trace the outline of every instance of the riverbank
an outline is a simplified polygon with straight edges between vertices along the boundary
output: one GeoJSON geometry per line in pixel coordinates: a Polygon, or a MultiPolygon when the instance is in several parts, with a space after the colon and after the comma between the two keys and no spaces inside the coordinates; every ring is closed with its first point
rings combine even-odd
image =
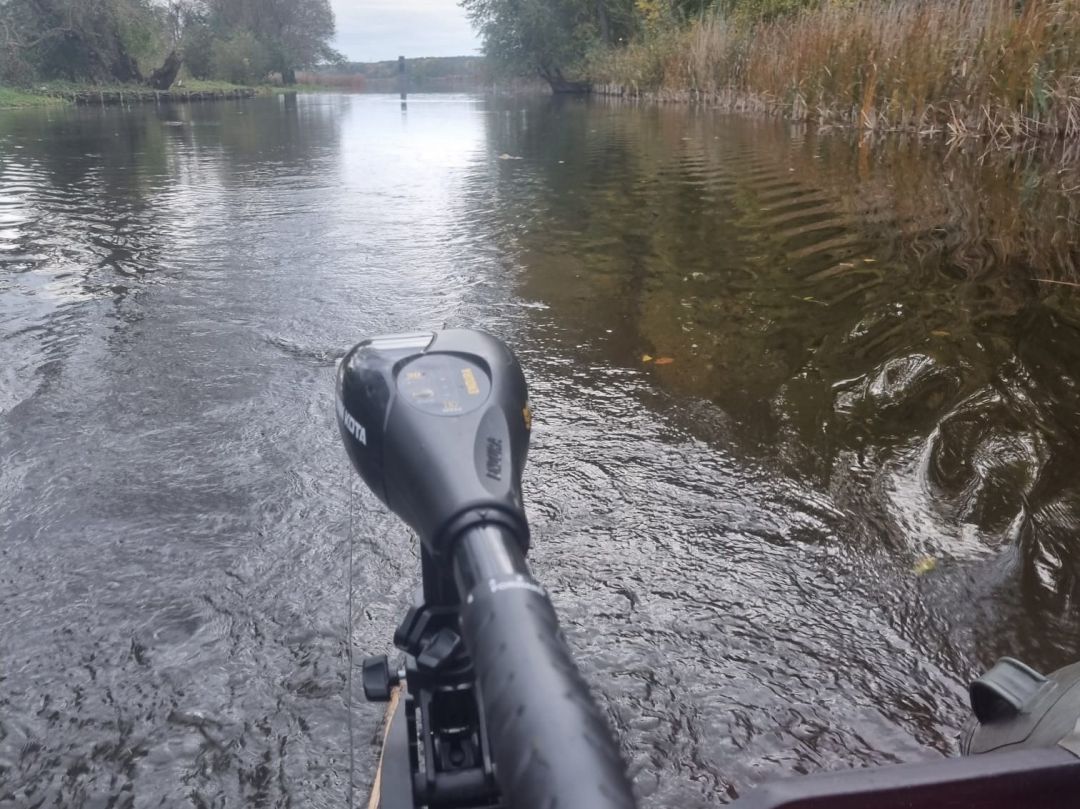
{"type": "Polygon", "coordinates": [[[0,109],[9,109],[50,106],[65,103],[62,99],[30,92],[23,90],[0,86],[0,109]]]}
{"type": "Polygon", "coordinates": [[[872,131],[899,131],[1010,143],[1038,140],[1080,142],[1080,0],[1028,0],[1019,11],[1013,0],[963,0],[953,3],[904,3],[879,1],[827,6],[766,23],[753,24],[716,15],[702,18],[681,29],[656,30],[625,46],[592,53],[587,64],[595,93],[635,98],[703,103],[726,109],[772,114],[798,121],[847,126],[872,131]]]}
{"type": "Polygon", "coordinates": [[[94,85],[55,81],[37,84],[29,88],[0,87],[0,109],[39,107],[68,104],[87,105],[123,105],[127,104],[183,102],[246,98],[292,92],[341,92],[341,88],[310,85],[295,85],[287,87],[269,85],[247,86],[215,81],[192,81],[175,86],[167,91],[157,91],[143,85],[94,85]]]}

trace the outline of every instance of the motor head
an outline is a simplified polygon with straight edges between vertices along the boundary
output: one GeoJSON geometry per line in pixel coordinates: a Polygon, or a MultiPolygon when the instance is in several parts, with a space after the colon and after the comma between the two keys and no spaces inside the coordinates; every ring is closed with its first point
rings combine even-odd
{"type": "Polygon", "coordinates": [[[520,366],[510,349],[494,336],[475,330],[448,330],[371,338],[356,345],[343,359],[338,368],[336,409],[340,431],[351,460],[369,487],[387,506],[417,532],[428,551],[438,558],[463,530],[480,523],[501,523],[520,537],[523,551],[528,547],[528,529],[521,496],[521,478],[526,458],[531,421],[526,383],[520,366]]]}

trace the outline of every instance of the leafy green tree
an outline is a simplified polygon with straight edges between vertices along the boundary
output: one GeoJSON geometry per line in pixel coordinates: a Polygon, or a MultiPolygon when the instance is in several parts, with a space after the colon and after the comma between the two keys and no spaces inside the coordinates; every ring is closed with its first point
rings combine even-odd
{"type": "Polygon", "coordinates": [[[216,42],[221,38],[206,20],[195,20],[190,22],[184,27],[181,41],[187,69],[191,76],[197,79],[208,79],[214,76],[213,55],[213,49],[216,42]]]}
{"type": "Polygon", "coordinates": [[[461,4],[482,36],[484,53],[498,69],[520,75],[537,75],[549,82],[555,91],[581,88],[566,78],[566,74],[575,74],[586,52],[597,43],[618,41],[627,37],[635,24],[632,1],[628,0],[461,0],[461,4]]]}
{"type": "Polygon", "coordinates": [[[139,60],[150,61],[160,50],[160,9],[150,0],[0,0],[0,50],[7,54],[7,61],[16,62],[35,75],[75,80],[86,79],[97,81],[134,81],[142,78],[139,60]]]}
{"type": "Polygon", "coordinates": [[[335,18],[329,0],[208,0],[214,22],[222,29],[234,31],[249,30],[266,48],[270,58],[270,70],[279,71],[285,84],[295,83],[295,70],[311,67],[324,62],[338,62],[344,59],[329,45],[335,33],[335,18]]]}
{"type": "Polygon", "coordinates": [[[237,32],[227,38],[214,40],[211,46],[210,65],[213,76],[238,84],[256,83],[262,80],[270,70],[271,58],[269,51],[251,32],[246,30],[237,32]]]}
{"type": "Polygon", "coordinates": [[[279,71],[287,84],[295,82],[295,70],[342,59],[330,46],[336,26],[330,0],[0,0],[0,81],[25,83],[35,78],[62,78],[77,81],[108,82],[140,81],[153,65],[162,64],[148,79],[155,86],[168,87],[185,58],[190,73],[197,78],[217,77],[246,82],[262,81],[270,71],[279,71]]]}

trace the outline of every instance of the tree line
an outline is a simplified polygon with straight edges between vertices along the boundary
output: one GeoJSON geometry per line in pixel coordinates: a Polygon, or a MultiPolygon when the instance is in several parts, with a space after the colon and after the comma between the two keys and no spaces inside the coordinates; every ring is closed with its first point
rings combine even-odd
{"type": "MultiPolygon", "coordinates": [[[[414,57],[410,56],[407,61],[407,71],[410,81],[465,76],[482,76],[485,71],[485,62],[482,57],[474,56],[430,57],[414,57]]],[[[357,75],[376,80],[397,78],[399,69],[397,59],[372,62],[363,62],[349,61],[323,67],[316,72],[322,74],[349,75],[357,75]]]]}
{"type": "Polygon", "coordinates": [[[482,38],[484,53],[494,68],[510,74],[540,76],[556,90],[582,89],[586,84],[572,79],[587,79],[589,56],[600,50],[613,48],[662,29],[674,29],[710,14],[720,14],[747,22],[765,21],[805,8],[825,5],[831,0],[460,0],[482,38]]]}
{"type": "Polygon", "coordinates": [[[24,85],[41,80],[107,83],[145,82],[159,89],[168,89],[184,66],[195,79],[217,79],[240,83],[259,83],[276,73],[284,84],[295,83],[296,70],[343,59],[330,45],[335,32],[335,19],[329,0],[0,0],[0,83],[24,85]]]}

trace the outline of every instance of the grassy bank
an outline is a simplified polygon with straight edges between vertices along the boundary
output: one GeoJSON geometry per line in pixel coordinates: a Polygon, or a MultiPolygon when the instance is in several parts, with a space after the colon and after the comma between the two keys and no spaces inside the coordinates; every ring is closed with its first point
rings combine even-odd
{"type": "Polygon", "coordinates": [[[11,88],[0,86],[0,109],[6,109],[47,106],[64,103],[61,99],[20,89],[11,88]]]}
{"type": "MultiPolygon", "coordinates": [[[[303,83],[287,86],[267,84],[253,86],[254,90],[260,95],[272,95],[297,92],[302,93],[331,93],[342,92],[344,88],[326,85],[303,83]]],[[[208,80],[190,80],[184,82],[184,87],[194,92],[226,92],[232,90],[245,89],[240,85],[235,85],[227,82],[208,80]]]]}
{"type": "MultiPolygon", "coordinates": [[[[77,99],[104,97],[113,101],[122,98],[124,103],[152,102],[156,100],[155,91],[143,85],[99,85],[58,81],[37,83],[32,88],[13,88],[0,86],[0,109],[50,106],[76,103],[77,99]]],[[[188,80],[175,85],[169,92],[169,100],[183,101],[188,98],[227,97],[240,94],[271,95],[292,92],[313,93],[342,92],[342,88],[316,85],[295,85],[288,87],[265,85],[251,87],[220,81],[188,80]]]]}
{"type": "Polygon", "coordinates": [[[1080,0],[944,0],[925,2],[880,1],[838,2],[756,26],[708,15],[681,29],[656,30],[625,47],[599,51],[590,56],[589,71],[599,92],[710,102],[727,108],[780,114],[795,119],[854,126],[870,130],[894,130],[1011,141],[1038,139],[1080,141],[1080,0]]]}

